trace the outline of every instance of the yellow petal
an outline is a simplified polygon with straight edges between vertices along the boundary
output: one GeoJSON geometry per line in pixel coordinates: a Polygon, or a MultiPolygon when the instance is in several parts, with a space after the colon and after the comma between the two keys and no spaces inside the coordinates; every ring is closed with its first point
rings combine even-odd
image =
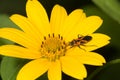
{"type": "Polygon", "coordinates": [[[51,62],[51,64],[48,71],[48,76],[49,80],[61,80],[62,76],[61,73],[62,75],[61,70],[61,66],[60,61],[57,60],[56,62],[51,62]]]}
{"type": "Polygon", "coordinates": [[[34,27],[33,23],[32,25],[30,21],[29,23],[29,20],[25,17],[21,15],[17,14],[15,14],[11,16],[10,19],[17,25],[27,34],[29,35],[27,36],[29,36],[36,40],[36,41],[39,45],[41,41],[42,43],[42,39],[40,38],[43,38],[43,34],[42,36],[41,34],[36,27],[35,25],[34,27]]]}
{"type": "Polygon", "coordinates": [[[69,15],[65,21],[65,22],[62,27],[61,32],[62,35],[64,35],[65,39],[66,37],[69,33],[71,31],[75,28],[77,24],[81,22],[83,18],[82,19],[83,14],[83,10],[79,9],[74,10],[72,13],[69,14],[69,15]]]}
{"type": "Polygon", "coordinates": [[[5,46],[0,46],[0,54],[2,55],[14,57],[21,58],[29,59],[33,59],[40,58],[41,57],[40,52],[33,50],[24,48],[19,46],[11,45],[3,45],[5,46]]]}
{"type": "Polygon", "coordinates": [[[103,57],[100,55],[96,53],[87,53],[83,54],[79,56],[73,56],[73,57],[81,62],[81,63],[91,65],[97,66],[101,66],[104,65],[102,64],[106,62],[105,61],[104,57],[103,57]]]}
{"type": "Polygon", "coordinates": [[[62,7],[58,5],[55,5],[53,8],[51,15],[50,22],[51,29],[52,33],[60,34],[60,30],[67,16],[67,14],[66,10],[62,7]]]}
{"type": "Polygon", "coordinates": [[[28,18],[33,24],[42,34],[46,36],[46,35],[50,34],[50,27],[48,17],[46,12],[44,8],[41,3],[37,0],[28,0],[26,5],[26,9],[28,18]]]}
{"type": "Polygon", "coordinates": [[[78,79],[82,79],[86,77],[87,75],[86,69],[85,68],[83,64],[75,59],[71,57],[61,57],[60,61],[61,59],[62,70],[64,73],[68,75],[78,79]]]}
{"type": "Polygon", "coordinates": [[[81,53],[85,53],[86,52],[78,47],[74,47],[69,49],[68,49],[66,53],[66,56],[71,56],[76,55],[74,56],[78,55],[81,55],[81,53]]]}
{"type": "Polygon", "coordinates": [[[90,51],[95,50],[106,45],[110,42],[109,39],[110,41],[110,37],[104,34],[99,33],[95,33],[90,35],[92,38],[92,40],[86,44],[84,44],[86,45],[81,47],[87,51],[90,51]]]}
{"type": "Polygon", "coordinates": [[[75,28],[73,28],[74,30],[74,34],[73,32],[74,36],[78,37],[77,36],[79,35],[77,34],[85,36],[91,34],[97,30],[101,25],[103,21],[100,17],[96,16],[91,16],[89,17],[88,17],[82,21],[82,22],[77,24],[75,28]]]}
{"type": "Polygon", "coordinates": [[[33,38],[27,35],[23,32],[14,28],[1,28],[0,31],[0,37],[3,38],[13,41],[16,43],[17,43],[25,47],[33,49],[38,49],[39,48],[38,45],[34,39],[31,39],[33,38]]]}
{"type": "Polygon", "coordinates": [[[36,79],[47,71],[49,67],[49,62],[47,60],[43,59],[37,59],[35,60],[34,60],[28,63],[24,66],[23,67],[19,72],[17,78],[17,80],[35,80],[36,79]]]}
{"type": "MultiPolygon", "coordinates": [[[[80,28],[81,27],[76,25],[80,24],[85,18],[86,20],[86,15],[87,14],[83,13],[82,12],[81,17],[78,23],[74,25],[74,27],[69,30],[68,29],[68,33],[66,33],[65,40],[68,42],[74,39],[78,38],[78,34],[76,30],[77,28],[79,31],[80,28]]],[[[73,19],[73,21],[74,21],[74,20],[73,19]]]]}
{"type": "Polygon", "coordinates": [[[66,56],[68,56],[72,57],[77,60],[84,64],[94,65],[99,66],[104,65],[102,64],[106,62],[103,56],[94,52],[89,52],[82,50],[79,48],[73,48],[75,49],[71,49],[71,50],[67,52],[66,56]]]}

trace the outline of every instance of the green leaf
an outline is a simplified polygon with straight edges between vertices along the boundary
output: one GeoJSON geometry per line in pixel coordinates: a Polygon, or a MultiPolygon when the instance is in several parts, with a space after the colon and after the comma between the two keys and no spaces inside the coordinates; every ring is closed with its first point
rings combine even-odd
{"type": "MultiPolygon", "coordinates": [[[[16,80],[16,77],[19,71],[23,66],[25,64],[31,60],[20,59],[18,58],[7,57],[3,57],[3,59],[1,63],[1,74],[2,80],[16,80]]],[[[47,75],[47,73],[44,74],[37,79],[35,80],[48,80],[47,75]]]]}
{"type": "Polygon", "coordinates": [[[28,60],[21,59],[9,57],[3,57],[3,59],[1,63],[1,74],[2,80],[16,80],[16,76],[18,72],[24,64],[28,62],[28,60]]]}
{"type": "MultiPolygon", "coordinates": [[[[2,14],[0,14],[0,28],[4,28],[8,27],[20,29],[20,28],[16,25],[10,20],[8,15],[2,14]]],[[[13,42],[5,39],[0,38],[0,45],[7,44],[13,44],[13,42]]]]}
{"type": "Polygon", "coordinates": [[[105,12],[114,19],[120,23],[120,0],[93,0],[93,2],[97,5],[105,12]]]}
{"type": "Polygon", "coordinates": [[[0,28],[6,27],[19,28],[19,27],[12,22],[9,18],[9,16],[4,14],[0,14],[0,28]]]}
{"type": "Polygon", "coordinates": [[[89,77],[85,80],[120,80],[120,73],[119,75],[120,71],[120,59],[115,59],[117,60],[113,60],[109,62],[103,66],[94,71],[90,76],[87,76],[89,77]]]}

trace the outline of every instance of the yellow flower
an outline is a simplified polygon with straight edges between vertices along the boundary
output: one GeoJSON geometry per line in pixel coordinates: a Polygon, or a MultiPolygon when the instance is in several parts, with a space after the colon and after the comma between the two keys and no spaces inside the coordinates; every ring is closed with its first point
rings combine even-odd
{"type": "Polygon", "coordinates": [[[98,16],[94,16],[86,17],[85,13],[81,9],[77,9],[72,12],[68,15],[65,9],[59,5],[55,5],[53,8],[51,15],[50,22],[49,21],[47,14],[45,10],[41,4],[36,0],[28,0],[26,6],[27,17],[22,16],[18,14],[13,14],[10,18],[13,22],[21,28],[21,30],[20,30],[13,28],[1,28],[0,31],[0,37],[3,38],[8,39],[15,42],[16,43],[20,44],[22,46],[12,45],[4,45],[0,47],[0,54],[7,56],[22,58],[29,59],[33,60],[31,61],[25,65],[23,67],[19,72],[17,76],[17,80],[34,80],[36,79],[43,74],[48,71],[48,79],[51,80],[61,80],[61,73],[63,72],[68,75],[78,79],[82,79],[86,77],[87,76],[87,72],[84,66],[84,64],[94,65],[97,66],[101,66],[104,62],[105,64],[105,59],[100,55],[94,52],[89,52],[91,51],[106,45],[109,43],[109,40],[111,38],[106,35],[99,33],[93,33],[95,30],[99,28],[102,23],[102,19],[98,16]],[[89,42],[84,45],[80,45],[80,47],[76,46],[73,46],[69,44],[72,40],[73,41],[78,38],[78,35],[87,36],[91,36],[92,38],[89,42]]]}

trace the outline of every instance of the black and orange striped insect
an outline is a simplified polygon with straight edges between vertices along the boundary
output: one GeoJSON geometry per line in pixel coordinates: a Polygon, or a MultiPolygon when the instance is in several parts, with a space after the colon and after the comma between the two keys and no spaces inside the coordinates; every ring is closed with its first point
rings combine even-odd
{"type": "Polygon", "coordinates": [[[85,44],[92,40],[92,37],[87,35],[88,36],[81,36],[79,34],[77,39],[74,39],[70,42],[69,43],[70,46],[73,47],[78,46],[80,49],[81,44],[83,46],[87,46],[85,44]]]}

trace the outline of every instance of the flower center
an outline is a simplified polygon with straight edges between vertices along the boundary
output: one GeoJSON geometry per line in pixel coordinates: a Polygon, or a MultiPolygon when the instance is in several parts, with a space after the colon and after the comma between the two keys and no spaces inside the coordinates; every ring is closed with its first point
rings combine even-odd
{"type": "Polygon", "coordinates": [[[60,58],[60,57],[65,55],[67,45],[66,44],[62,36],[59,35],[59,33],[56,37],[54,34],[50,35],[50,34],[46,37],[44,37],[44,41],[42,41],[41,47],[40,51],[42,55],[42,58],[46,58],[50,60],[50,61],[54,61],[60,58]]]}

